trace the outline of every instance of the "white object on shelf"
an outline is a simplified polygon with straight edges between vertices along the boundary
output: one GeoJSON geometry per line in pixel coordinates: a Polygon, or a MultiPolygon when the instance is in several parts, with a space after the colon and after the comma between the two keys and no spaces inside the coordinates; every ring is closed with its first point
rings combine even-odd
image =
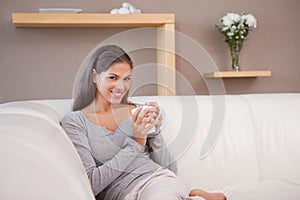
{"type": "Polygon", "coordinates": [[[116,8],[112,10],[111,9],[110,14],[119,14],[119,10],[120,9],[116,8]]]}
{"type": "Polygon", "coordinates": [[[119,9],[118,12],[120,14],[130,14],[130,12],[128,8],[125,8],[123,7],[119,9]]]}
{"type": "Polygon", "coordinates": [[[67,8],[39,8],[39,13],[80,13],[82,10],[83,9],[67,8]]]}
{"type": "Polygon", "coordinates": [[[140,14],[141,12],[141,10],[140,9],[136,9],[132,4],[125,2],[122,5],[122,7],[118,9],[119,8],[115,8],[110,11],[110,14],[140,14]]]}

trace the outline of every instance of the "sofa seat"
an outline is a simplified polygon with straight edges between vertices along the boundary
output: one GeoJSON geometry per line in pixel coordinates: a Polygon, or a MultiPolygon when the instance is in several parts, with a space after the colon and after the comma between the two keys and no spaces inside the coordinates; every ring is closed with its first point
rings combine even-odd
{"type": "Polygon", "coordinates": [[[283,199],[296,200],[300,199],[300,185],[293,182],[288,181],[284,180],[270,180],[268,181],[262,181],[249,183],[239,184],[236,185],[223,188],[221,191],[225,193],[228,198],[228,199],[237,200],[278,200],[283,199]]]}

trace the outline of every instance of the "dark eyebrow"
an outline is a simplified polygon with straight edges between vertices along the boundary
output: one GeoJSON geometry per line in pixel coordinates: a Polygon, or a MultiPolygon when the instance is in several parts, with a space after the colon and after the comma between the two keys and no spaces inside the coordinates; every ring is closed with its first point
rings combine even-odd
{"type": "Polygon", "coordinates": [[[119,75],[113,73],[109,73],[109,76],[113,76],[111,75],[119,77],[119,75]]]}
{"type": "MultiPolygon", "coordinates": [[[[119,75],[113,73],[109,73],[109,76],[113,76],[120,77],[119,75]]],[[[125,76],[128,77],[133,75],[131,74],[127,75],[129,76],[125,76]]]]}

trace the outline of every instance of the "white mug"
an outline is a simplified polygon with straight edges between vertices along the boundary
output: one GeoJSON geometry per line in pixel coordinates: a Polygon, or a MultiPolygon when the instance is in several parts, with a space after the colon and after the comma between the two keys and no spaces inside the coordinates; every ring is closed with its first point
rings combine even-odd
{"type": "MultiPolygon", "coordinates": [[[[132,114],[136,112],[136,110],[140,107],[142,107],[142,111],[143,110],[147,108],[160,107],[158,106],[159,105],[155,106],[141,105],[137,104],[137,107],[131,110],[131,112],[132,114]]],[[[156,127],[154,126],[155,127],[151,128],[147,134],[147,135],[156,133],[156,127]]],[[[159,111],[158,116],[155,118],[153,119],[155,120],[159,118],[161,114],[161,110],[159,108],[160,112],[159,111]]],[[[148,125],[150,124],[146,125],[146,128],[148,125]]]]}

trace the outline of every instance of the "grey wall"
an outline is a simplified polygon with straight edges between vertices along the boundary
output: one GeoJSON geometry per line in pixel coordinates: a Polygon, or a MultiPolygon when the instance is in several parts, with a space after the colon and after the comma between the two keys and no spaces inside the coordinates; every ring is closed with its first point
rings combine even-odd
{"type": "MultiPolygon", "coordinates": [[[[242,70],[257,70],[268,69],[272,70],[272,78],[265,78],[227,79],[223,81],[227,94],[286,92],[300,92],[300,69],[299,62],[300,42],[299,38],[300,32],[300,0],[294,0],[200,0],[132,0],[128,1],[146,13],[174,13],[176,17],[176,30],[203,47],[214,61],[219,70],[230,70],[230,57],[228,48],[223,41],[223,36],[213,27],[224,14],[231,11],[240,13],[244,12],[251,13],[258,19],[258,28],[249,34],[241,53],[242,70]]],[[[56,29],[45,28],[41,29],[33,28],[28,29],[16,28],[12,23],[11,16],[12,12],[36,12],[39,7],[65,7],[82,8],[84,12],[108,13],[112,8],[119,7],[123,1],[117,0],[112,1],[106,0],[75,0],[71,1],[47,0],[0,0],[0,102],[16,100],[55,98],[71,98],[73,82],[77,71],[82,61],[91,49],[104,40],[114,35],[129,30],[118,28],[98,28],[88,29],[70,28],[56,29]]],[[[183,56],[178,55],[176,59],[177,81],[177,95],[204,94],[209,94],[208,86],[209,82],[202,78],[199,66],[194,66],[183,56]]],[[[136,65],[139,66],[155,62],[155,50],[143,49],[131,53],[136,65]]],[[[152,83],[138,88],[134,91],[134,95],[155,95],[155,87],[152,83]]],[[[135,77],[136,83],[147,78],[155,81],[155,73],[145,66],[144,74],[138,72],[135,77]]],[[[175,45],[179,53],[182,49],[183,45],[179,43],[175,45]]],[[[190,54],[195,57],[200,53],[191,49],[190,54]]],[[[155,41],[149,33],[148,39],[155,41]]],[[[204,60],[203,65],[208,64],[204,60]]]]}

